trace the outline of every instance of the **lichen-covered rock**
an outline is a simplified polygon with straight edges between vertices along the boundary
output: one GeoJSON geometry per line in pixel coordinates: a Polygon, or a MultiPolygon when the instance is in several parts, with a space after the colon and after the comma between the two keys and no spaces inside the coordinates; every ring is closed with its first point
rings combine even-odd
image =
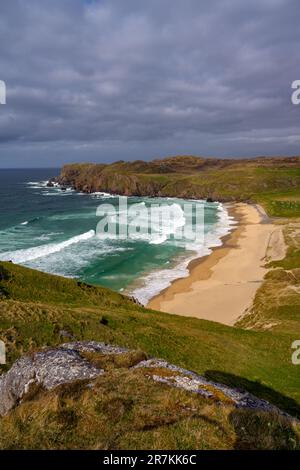
{"type": "Polygon", "coordinates": [[[16,361],[9,371],[0,377],[0,415],[4,415],[20,402],[22,398],[29,390],[32,385],[40,385],[46,389],[50,390],[61,384],[72,382],[77,380],[92,379],[102,374],[103,370],[99,369],[85,359],[80,355],[79,351],[74,348],[65,347],[49,349],[25,356],[16,361]]]}
{"type": "Polygon", "coordinates": [[[103,354],[121,354],[130,351],[126,348],[124,348],[107,344],[94,341],[82,341],[80,342],[64,343],[59,347],[70,350],[74,350],[80,352],[95,352],[103,354]]]}
{"type": "Polygon", "coordinates": [[[250,408],[265,411],[276,411],[286,416],[288,415],[281,411],[276,407],[265,400],[260,399],[245,391],[208,380],[200,376],[195,373],[168,363],[163,360],[151,359],[149,360],[140,362],[135,368],[143,368],[149,371],[149,376],[155,381],[188,391],[195,392],[208,398],[213,398],[218,401],[226,403],[241,408],[250,408]]]}
{"type": "MultiPolygon", "coordinates": [[[[50,390],[60,385],[86,379],[93,380],[106,372],[95,359],[98,354],[104,359],[106,355],[110,357],[114,356],[121,357],[135,352],[128,349],[91,341],[64,343],[59,347],[45,349],[20,358],[7,373],[0,376],[0,415],[4,415],[20,402],[32,385],[41,385],[45,390],[50,390]]],[[[257,410],[276,412],[286,416],[289,416],[267,401],[260,399],[245,391],[214,382],[188,370],[178,367],[163,360],[154,358],[143,360],[147,355],[142,354],[135,357],[134,365],[127,361],[118,361],[115,366],[138,369],[150,379],[168,386],[179,388],[188,392],[193,392],[226,405],[257,410]]]]}

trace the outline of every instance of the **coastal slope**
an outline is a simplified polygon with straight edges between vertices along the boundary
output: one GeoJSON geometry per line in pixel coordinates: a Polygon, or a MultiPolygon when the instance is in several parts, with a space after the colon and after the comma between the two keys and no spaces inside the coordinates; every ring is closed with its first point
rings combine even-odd
{"type": "Polygon", "coordinates": [[[299,222],[286,220],[281,222],[287,247],[285,259],[269,262],[269,270],[257,292],[251,310],[234,328],[219,323],[146,309],[126,297],[106,289],[36,271],[7,262],[0,262],[0,338],[5,342],[7,351],[7,364],[0,367],[3,372],[13,370],[13,363],[26,353],[30,359],[39,356],[42,369],[47,371],[47,360],[43,361],[43,354],[48,355],[63,342],[96,341],[141,351],[116,364],[105,357],[84,357],[107,369],[107,373],[96,379],[92,386],[83,380],[57,386],[51,391],[39,386],[32,388],[13,409],[0,420],[0,448],[116,448],[179,449],[184,448],[217,449],[299,449],[299,426],[274,412],[232,407],[216,390],[216,400],[171,387],[166,382],[174,380],[174,374],[159,366],[151,369],[153,376],[162,378],[162,383],[153,381],[140,369],[132,369],[131,362],[151,356],[160,358],[201,375],[210,394],[212,382],[234,389],[243,390],[300,419],[299,370],[291,361],[291,345],[300,334],[299,307],[299,222]]]}
{"type": "Polygon", "coordinates": [[[300,417],[299,370],[291,361],[291,345],[300,334],[299,307],[299,296],[293,288],[297,286],[297,269],[292,269],[292,263],[296,263],[297,249],[289,245],[286,258],[276,263],[285,263],[284,267],[272,269],[276,275],[265,281],[257,293],[248,323],[244,326],[232,327],[214,322],[156,311],[141,307],[132,300],[105,288],[92,286],[77,281],[43,273],[6,262],[0,262],[0,337],[7,346],[7,364],[0,367],[3,372],[9,369],[16,360],[25,353],[36,351],[43,347],[57,346],[63,342],[82,341],[97,341],[143,351],[148,355],[164,359],[172,363],[193,371],[213,381],[246,390],[259,398],[264,399],[295,416],[300,417]]]}
{"type": "Polygon", "coordinates": [[[265,210],[269,217],[285,217],[297,219],[300,213],[300,157],[260,157],[249,159],[220,159],[189,156],[177,156],[149,162],[141,161],[127,162],[121,161],[111,164],[73,164],[64,166],[55,182],[84,192],[105,191],[118,194],[144,196],[163,196],[214,200],[235,203],[235,208],[231,208],[239,222],[239,227],[224,239],[224,245],[216,250],[207,258],[191,263],[189,267],[190,274],[187,278],[175,280],[172,285],[150,301],[147,307],[172,313],[206,319],[232,325],[250,309],[256,293],[268,271],[265,265],[268,261],[277,260],[284,257],[285,247],[282,228],[274,225],[273,220],[266,221],[265,210]],[[237,205],[236,202],[248,204],[237,205]]]}
{"type": "Polygon", "coordinates": [[[20,364],[31,364],[47,372],[48,357],[58,357],[58,367],[62,354],[87,371],[97,375],[92,383],[81,378],[70,383],[55,383],[55,388],[47,389],[45,382],[32,385],[21,398],[17,396],[17,383],[13,383],[13,393],[17,400],[0,420],[0,448],[92,449],[299,449],[299,423],[284,416],[282,411],[295,418],[300,419],[299,367],[292,362],[292,344],[300,337],[299,296],[300,272],[300,240],[299,159],[257,159],[246,162],[245,167],[238,162],[209,161],[187,157],[176,157],[169,166],[164,162],[105,165],[72,165],[65,167],[56,182],[85,192],[108,191],[123,194],[138,194],[142,191],[153,190],[149,195],[172,195],[184,197],[208,197],[221,200],[261,203],[272,220],[260,220],[264,211],[257,206],[238,204],[240,225],[211,256],[190,269],[199,270],[203,279],[194,279],[188,290],[193,293],[196,282],[207,282],[210,275],[224,299],[223,323],[186,316],[183,309],[178,315],[142,307],[134,300],[105,288],[32,270],[9,262],[0,262],[0,338],[6,345],[7,363],[0,366],[1,384],[9,384],[20,364]],[[121,361],[80,351],[61,351],[62,344],[83,345],[101,343],[106,348],[119,348],[127,353],[121,361]],[[226,387],[247,397],[251,394],[256,404],[265,399],[275,410],[242,409],[229,403],[219,393],[226,387]],[[247,300],[243,294],[239,298],[239,308],[231,315],[223,274],[231,275],[232,287],[237,290],[247,288],[247,300]],[[185,381],[191,370],[197,377],[199,389],[215,396],[211,397],[173,387],[175,381],[185,381]],[[133,367],[150,357],[157,359],[151,371],[133,367]],[[232,326],[239,311],[247,308],[247,312],[232,326]],[[240,287],[234,270],[244,282],[240,287]],[[99,375],[95,368],[106,371],[99,375]],[[256,260],[251,266],[251,254],[256,260]]]}
{"type": "Polygon", "coordinates": [[[290,217],[296,216],[300,209],[299,193],[300,183],[300,157],[264,157],[249,159],[219,159],[188,156],[177,156],[149,162],[141,161],[126,162],[122,161],[106,165],[89,163],[65,165],[57,178],[53,179],[49,184],[58,183],[63,186],[70,186],[76,190],[88,193],[100,191],[129,196],[152,196],[203,199],[207,198],[224,202],[250,202],[263,204],[269,215],[277,215],[290,217]]]}

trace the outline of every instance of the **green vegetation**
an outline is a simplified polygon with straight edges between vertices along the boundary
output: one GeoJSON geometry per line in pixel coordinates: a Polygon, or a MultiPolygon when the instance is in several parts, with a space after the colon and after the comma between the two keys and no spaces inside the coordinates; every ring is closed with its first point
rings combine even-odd
{"type": "Polygon", "coordinates": [[[265,209],[269,216],[274,217],[296,218],[300,216],[300,193],[299,189],[293,189],[282,191],[275,191],[268,193],[262,193],[255,196],[255,202],[258,202],[263,205],[265,209]]]}
{"type": "Polygon", "coordinates": [[[0,315],[0,338],[6,342],[8,353],[8,364],[2,370],[10,366],[15,359],[25,352],[44,346],[57,345],[64,341],[70,341],[70,335],[79,340],[85,339],[102,341],[143,351],[149,355],[160,357],[224,383],[245,388],[259,397],[266,399],[300,417],[300,406],[299,369],[291,363],[291,344],[300,334],[299,320],[295,318],[292,330],[278,328],[265,331],[256,331],[230,327],[212,322],[151,311],[140,307],[126,297],[103,288],[89,286],[70,279],[65,279],[4,262],[1,265],[0,286],[2,297],[0,315]]]}
{"type": "Polygon", "coordinates": [[[24,401],[0,421],[0,448],[12,449],[27,448],[158,449],[217,449],[300,449],[300,427],[275,414],[234,409],[229,403],[219,403],[153,382],[141,371],[129,369],[140,359],[149,356],[159,357],[203,375],[217,382],[244,389],[300,418],[300,367],[291,364],[292,343],[300,337],[300,217],[300,158],[259,159],[242,161],[203,159],[192,157],[175,157],[148,163],[140,161],[130,163],[120,162],[110,165],[77,164],[64,167],[58,181],[86,192],[99,190],[131,195],[170,196],[256,202],[263,205],[269,215],[280,217],[275,223],[283,224],[288,251],[284,260],[270,263],[270,270],[255,297],[252,309],[233,328],[212,322],[158,312],[143,308],[130,299],[107,289],[43,273],[5,262],[0,262],[0,338],[7,344],[7,364],[0,367],[0,373],[6,371],[16,359],[26,352],[75,340],[96,340],[136,350],[121,359],[113,355],[109,358],[89,355],[88,359],[107,371],[106,375],[98,378],[92,388],[82,381],[50,391],[31,390],[24,401]]]}
{"type": "Polygon", "coordinates": [[[221,201],[241,201],[254,202],[262,204],[270,216],[289,217],[300,217],[300,201],[299,197],[300,179],[300,157],[286,158],[260,158],[244,160],[230,160],[210,159],[188,156],[178,156],[150,162],[139,161],[131,162],[118,162],[110,165],[82,164],[74,164],[63,167],[58,181],[64,185],[70,185],[83,192],[104,191],[128,195],[140,195],[165,196],[189,198],[208,198],[221,201]]]}
{"type": "Polygon", "coordinates": [[[142,370],[129,370],[124,367],[112,370],[95,381],[92,388],[83,381],[61,386],[50,392],[36,389],[28,393],[21,404],[8,415],[0,420],[0,449],[136,449],[200,449],[300,449],[300,426],[274,413],[260,412],[234,408],[229,405],[219,405],[198,395],[167,387],[146,378],[142,370]]]}
{"type": "Polygon", "coordinates": [[[238,324],[239,327],[255,329],[257,331],[270,330],[291,335],[296,339],[300,339],[300,242],[300,221],[296,219],[290,219],[292,220],[277,222],[283,224],[285,240],[288,247],[286,257],[281,261],[275,261],[268,265],[273,268],[266,276],[263,284],[257,293],[254,302],[251,313],[241,320],[238,324]]]}

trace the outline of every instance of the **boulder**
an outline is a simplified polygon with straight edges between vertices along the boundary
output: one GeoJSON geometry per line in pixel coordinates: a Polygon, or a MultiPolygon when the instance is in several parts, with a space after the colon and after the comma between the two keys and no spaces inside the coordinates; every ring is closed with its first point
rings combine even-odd
{"type": "Polygon", "coordinates": [[[50,390],[61,384],[72,382],[77,380],[92,379],[102,374],[103,370],[99,369],[82,357],[76,348],[60,347],[58,348],[45,350],[25,356],[16,361],[9,371],[0,377],[0,415],[4,415],[20,402],[25,394],[29,392],[31,386],[35,385],[39,385],[47,390],[50,390]]]}
{"type": "Polygon", "coordinates": [[[292,418],[287,414],[265,400],[258,398],[246,391],[215,382],[193,372],[169,363],[164,360],[155,358],[145,359],[147,356],[143,353],[124,348],[91,341],[65,343],[57,347],[50,348],[26,355],[16,361],[9,371],[0,377],[0,416],[6,414],[14,407],[22,402],[22,398],[29,392],[32,386],[39,386],[46,390],[51,390],[58,386],[80,380],[86,380],[91,381],[106,373],[106,368],[104,360],[113,360],[115,368],[125,368],[138,370],[149,379],[166,386],[178,388],[192,393],[196,393],[221,404],[233,406],[237,408],[249,408],[260,411],[274,412],[292,418]]]}

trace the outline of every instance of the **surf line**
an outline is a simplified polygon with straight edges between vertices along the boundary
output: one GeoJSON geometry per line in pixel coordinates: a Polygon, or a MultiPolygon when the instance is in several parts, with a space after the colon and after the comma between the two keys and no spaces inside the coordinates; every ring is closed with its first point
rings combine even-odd
{"type": "Polygon", "coordinates": [[[118,206],[106,203],[99,205],[96,211],[96,216],[101,218],[97,225],[96,232],[97,236],[113,236],[120,239],[134,238],[141,235],[147,236],[148,234],[156,236],[160,234],[161,238],[157,238],[151,242],[159,244],[166,240],[173,235],[178,240],[203,241],[204,233],[204,201],[187,201],[183,203],[183,207],[177,203],[168,204],[154,202],[146,206],[145,202],[141,202],[128,205],[126,196],[119,196],[118,206]],[[192,223],[185,223],[190,219],[192,223]]]}
{"type": "Polygon", "coordinates": [[[22,263],[34,260],[40,258],[45,257],[58,252],[74,244],[84,241],[88,240],[96,235],[94,229],[87,232],[73,237],[67,240],[57,243],[35,246],[35,247],[18,250],[11,252],[6,252],[1,254],[1,261],[7,261],[9,260],[15,263],[22,263]]]}

